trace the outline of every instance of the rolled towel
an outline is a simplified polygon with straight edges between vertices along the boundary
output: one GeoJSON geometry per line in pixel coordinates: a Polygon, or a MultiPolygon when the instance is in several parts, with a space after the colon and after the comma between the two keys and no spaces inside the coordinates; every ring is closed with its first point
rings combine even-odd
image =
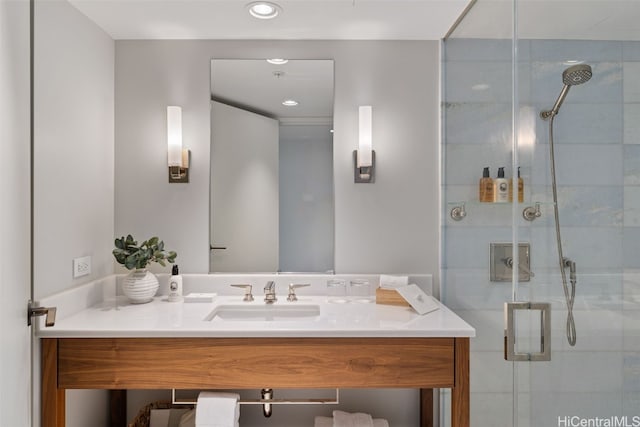
{"type": "Polygon", "coordinates": [[[371,415],[363,413],[349,413],[337,410],[333,411],[333,427],[374,427],[373,422],[371,415]]]}
{"type": "Polygon", "coordinates": [[[314,422],[314,427],[333,427],[333,418],[329,417],[320,416],[316,416],[314,422]]]}
{"type": "Polygon", "coordinates": [[[409,277],[407,276],[380,275],[380,279],[379,284],[381,289],[395,289],[399,287],[407,286],[409,283],[409,277]]]}
{"type": "Polygon", "coordinates": [[[234,393],[200,392],[197,401],[195,420],[196,427],[237,427],[239,424],[239,395],[234,393]]]}

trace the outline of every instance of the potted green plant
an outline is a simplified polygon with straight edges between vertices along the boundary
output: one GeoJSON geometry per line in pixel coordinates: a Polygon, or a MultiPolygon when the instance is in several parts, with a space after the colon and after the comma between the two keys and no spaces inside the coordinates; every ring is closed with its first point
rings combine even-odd
{"type": "Polygon", "coordinates": [[[165,267],[166,262],[174,263],[177,254],[173,251],[166,251],[164,247],[164,242],[157,237],[152,237],[145,241],[139,244],[131,235],[126,235],[128,236],[115,239],[115,248],[112,253],[117,262],[132,271],[123,279],[122,286],[123,292],[131,302],[137,304],[150,302],[160,286],[155,275],[147,270],[146,266],[154,261],[165,267]]]}

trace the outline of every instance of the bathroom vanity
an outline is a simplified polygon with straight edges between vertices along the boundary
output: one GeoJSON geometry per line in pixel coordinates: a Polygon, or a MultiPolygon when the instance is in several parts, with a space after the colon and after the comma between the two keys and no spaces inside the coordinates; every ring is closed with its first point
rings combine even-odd
{"type": "Polygon", "coordinates": [[[322,297],[300,297],[298,302],[279,301],[267,308],[262,300],[242,304],[237,297],[216,297],[213,303],[167,303],[165,297],[157,297],[151,304],[129,305],[121,300],[108,304],[99,304],[57,321],[55,327],[37,329],[42,343],[42,418],[44,427],[64,427],[65,390],[70,389],[190,389],[403,388],[421,389],[421,426],[432,426],[432,388],[452,388],[452,427],[469,427],[469,339],[475,335],[475,330],[442,304],[436,311],[419,317],[411,308],[368,304],[330,304],[322,297]],[[289,307],[304,307],[290,312],[289,307]]]}

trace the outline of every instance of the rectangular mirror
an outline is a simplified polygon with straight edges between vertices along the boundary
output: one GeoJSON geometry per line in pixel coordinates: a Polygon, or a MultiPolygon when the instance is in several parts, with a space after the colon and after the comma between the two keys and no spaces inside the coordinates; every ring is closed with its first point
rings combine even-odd
{"type": "Polygon", "coordinates": [[[333,126],[334,65],[332,60],[264,60],[212,59],[211,66],[210,257],[209,272],[332,272],[334,265],[333,126]]]}

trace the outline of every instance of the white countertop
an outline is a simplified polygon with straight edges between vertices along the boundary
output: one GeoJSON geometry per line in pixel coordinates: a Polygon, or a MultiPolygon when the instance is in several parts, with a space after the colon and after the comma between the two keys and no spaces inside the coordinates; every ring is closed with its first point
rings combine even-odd
{"type": "Polygon", "coordinates": [[[92,306],[65,317],[59,313],[54,327],[45,328],[41,318],[37,323],[37,336],[45,338],[172,337],[372,337],[475,337],[475,329],[438,301],[439,309],[421,316],[409,307],[405,307],[354,302],[342,303],[328,303],[325,296],[299,296],[298,302],[289,302],[281,294],[273,307],[313,304],[319,306],[319,314],[301,319],[273,320],[222,320],[218,318],[206,320],[207,316],[219,305],[265,306],[259,295],[254,302],[242,302],[240,296],[218,296],[210,303],[167,302],[167,296],[158,296],[148,304],[130,305],[124,297],[118,297],[92,306]]]}

